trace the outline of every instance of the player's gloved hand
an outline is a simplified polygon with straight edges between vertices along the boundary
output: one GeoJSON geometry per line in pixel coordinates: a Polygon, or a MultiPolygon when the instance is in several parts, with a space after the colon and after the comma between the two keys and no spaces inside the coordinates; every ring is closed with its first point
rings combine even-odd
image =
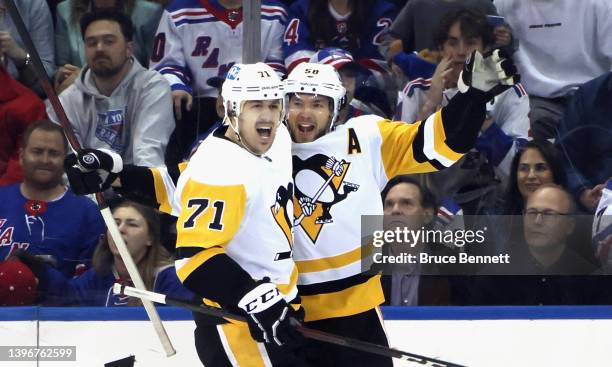
{"type": "Polygon", "coordinates": [[[344,168],[341,161],[337,161],[334,157],[330,157],[326,162],[326,168],[330,169],[335,176],[341,176],[344,170],[344,168]]]}
{"type": "Polygon", "coordinates": [[[272,343],[278,346],[299,344],[304,337],[294,327],[291,320],[294,312],[285,300],[276,285],[270,282],[268,278],[264,278],[250,291],[239,300],[238,306],[248,314],[248,323],[251,336],[258,342],[272,343]]]}
{"type": "Polygon", "coordinates": [[[511,58],[498,48],[484,54],[484,55],[477,51],[472,52],[471,56],[466,61],[458,81],[458,88],[461,93],[465,93],[471,88],[485,92],[490,99],[516,84],[520,81],[520,76],[511,58]]]}
{"type": "Polygon", "coordinates": [[[85,149],[75,154],[71,154],[66,157],[64,161],[64,167],[66,172],[72,189],[76,194],[81,195],[90,194],[104,191],[109,188],[111,184],[116,178],[123,168],[123,163],[121,157],[116,153],[107,149],[85,149]]]}
{"type": "Polygon", "coordinates": [[[300,197],[298,200],[301,209],[305,216],[310,216],[313,212],[316,207],[309,197],[300,197]]]}

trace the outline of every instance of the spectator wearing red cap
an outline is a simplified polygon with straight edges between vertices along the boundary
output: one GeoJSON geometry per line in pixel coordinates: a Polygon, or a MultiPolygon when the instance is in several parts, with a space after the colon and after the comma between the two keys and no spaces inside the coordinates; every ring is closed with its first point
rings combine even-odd
{"type": "Polygon", "coordinates": [[[38,279],[27,265],[16,259],[11,259],[6,261],[0,262],[0,306],[24,306],[31,305],[35,303],[38,284],[38,279]]]}

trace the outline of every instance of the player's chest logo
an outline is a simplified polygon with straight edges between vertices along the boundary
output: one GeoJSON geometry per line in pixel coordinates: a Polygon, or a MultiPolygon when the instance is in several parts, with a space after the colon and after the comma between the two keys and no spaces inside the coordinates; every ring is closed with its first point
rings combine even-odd
{"type": "Polygon", "coordinates": [[[321,154],[317,154],[303,161],[297,156],[293,157],[295,191],[294,200],[294,226],[301,226],[310,239],[315,243],[322,229],[326,224],[333,223],[334,219],[331,212],[333,206],[347,198],[349,194],[358,190],[360,185],[347,182],[345,178],[351,163],[321,154]]]}
{"type": "Polygon", "coordinates": [[[278,226],[281,228],[290,246],[293,246],[292,223],[291,213],[293,213],[292,199],[294,190],[293,183],[288,183],[287,187],[281,186],[277,189],[275,200],[274,204],[270,208],[273,217],[278,226]]]}

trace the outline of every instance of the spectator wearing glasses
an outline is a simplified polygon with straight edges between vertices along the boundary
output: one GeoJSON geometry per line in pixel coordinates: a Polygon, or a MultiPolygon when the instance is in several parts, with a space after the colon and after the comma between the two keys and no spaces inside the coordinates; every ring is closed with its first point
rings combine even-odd
{"type": "Polygon", "coordinates": [[[574,251],[570,243],[575,226],[574,214],[576,206],[571,195],[562,187],[552,184],[543,184],[528,197],[523,215],[524,241],[515,244],[510,251],[510,264],[506,267],[496,266],[485,269],[486,274],[496,276],[486,276],[478,278],[473,286],[472,303],[479,304],[512,305],[555,305],[584,304],[589,303],[590,298],[588,278],[584,277],[596,270],[595,266],[574,251]]]}
{"type": "Polygon", "coordinates": [[[497,216],[486,217],[486,221],[492,221],[492,223],[487,223],[487,227],[499,229],[490,235],[492,241],[491,245],[497,251],[505,249],[509,243],[516,242],[522,239],[522,221],[520,217],[523,213],[526,202],[532,193],[544,184],[556,184],[566,188],[567,179],[560,153],[551,142],[539,140],[533,140],[524,144],[521,150],[516,153],[510,165],[510,175],[506,192],[498,199],[499,203],[494,212],[497,216]]]}

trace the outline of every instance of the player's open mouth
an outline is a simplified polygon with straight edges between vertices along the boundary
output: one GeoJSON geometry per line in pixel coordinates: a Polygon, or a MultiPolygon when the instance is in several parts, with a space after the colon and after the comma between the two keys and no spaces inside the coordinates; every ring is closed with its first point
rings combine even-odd
{"type": "Polygon", "coordinates": [[[315,125],[313,124],[298,124],[297,126],[299,131],[303,133],[307,133],[311,132],[315,129],[315,125]]]}
{"type": "Polygon", "coordinates": [[[272,128],[270,127],[260,127],[256,129],[257,132],[260,137],[267,138],[271,137],[272,128]]]}

